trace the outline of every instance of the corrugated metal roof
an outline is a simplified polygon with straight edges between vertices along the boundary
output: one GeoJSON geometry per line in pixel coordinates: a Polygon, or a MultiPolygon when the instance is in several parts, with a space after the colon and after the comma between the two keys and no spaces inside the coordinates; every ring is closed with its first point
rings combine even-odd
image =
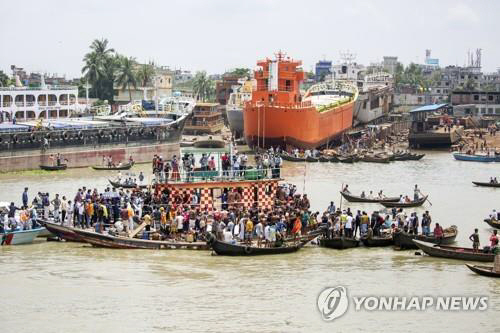
{"type": "Polygon", "coordinates": [[[441,104],[433,104],[427,105],[411,110],[410,113],[417,112],[426,112],[435,111],[443,107],[448,105],[447,103],[443,103],[441,104]]]}

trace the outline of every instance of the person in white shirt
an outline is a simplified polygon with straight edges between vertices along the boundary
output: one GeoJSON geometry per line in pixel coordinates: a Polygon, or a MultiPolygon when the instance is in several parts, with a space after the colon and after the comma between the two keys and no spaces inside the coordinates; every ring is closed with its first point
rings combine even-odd
{"type": "Polygon", "coordinates": [[[255,233],[257,237],[257,246],[260,248],[263,237],[263,230],[264,228],[261,222],[259,220],[259,222],[255,227],[255,233]]]}
{"type": "Polygon", "coordinates": [[[344,228],[345,236],[350,238],[351,236],[352,238],[352,228],[353,218],[350,213],[346,218],[346,222],[344,228]]]}
{"type": "Polygon", "coordinates": [[[264,236],[266,244],[265,246],[267,247],[271,247],[271,227],[268,225],[266,225],[264,229],[264,236]]]}
{"type": "Polygon", "coordinates": [[[232,232],[228,229],[230,228],[225,228],[224,233],[223,231],[224,241],[230,243],[233,241],[232,232]]]}
{"type": "Polygon", "coordinates": [[[69,226],[73,227],[73,218],[74,208],[74,204],[69,200],[67,203],[67,210],[66,221],[62,221],[63,225],[66,223],[69,226]]]}

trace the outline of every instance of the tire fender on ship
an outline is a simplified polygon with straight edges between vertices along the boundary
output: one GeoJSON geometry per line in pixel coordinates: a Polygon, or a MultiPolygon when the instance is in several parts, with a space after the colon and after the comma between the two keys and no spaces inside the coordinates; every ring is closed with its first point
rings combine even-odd
{"type": "Polygon", "coordinates": [[[84,136],[81,130],[80,132],[79,130],[78,134],[78,138],[83,139],[83,135],[84,136]]]}
{"type": "Polygon", "coordinates": [[[62,139],[64,140],[68,140],[69,136],[68,132],[66,131],[65,130],[62,134],[62,139]]]}

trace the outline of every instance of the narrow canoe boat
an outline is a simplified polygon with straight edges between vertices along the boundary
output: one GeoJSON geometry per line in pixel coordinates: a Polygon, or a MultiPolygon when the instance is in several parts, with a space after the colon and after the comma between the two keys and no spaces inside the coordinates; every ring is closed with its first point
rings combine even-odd
{"type": "Polygon", "coordinates": [[[305,160],[305,158],[300,157],[296,157],[288,154],[282,153],[281,156],[282,159],[287,161],[298,162],[304,162],[305,160]]]}
{"type": "Polygon", "coordinates": [[[82,240],[74,230],[75,229],[74,227],[64,226],[46,221],[44,220],[38,220],[39,223],[45,226],[45,228],[57,237],[62,240],[73,242],[84,242],[86,241],[82,240]]]}
{"type": "Polygon", "coordinates": [[[41,231],[46,229],[42,227],[43,228],[39,228],[28,230],[12,231],[0,234],[0,245],[15,245],[28,244],[32,243],[37,236],[41,231]]]}
{"type": "Polygon", "coordinates": [[[484,222],[485,222],[492,227],[498,229],[500,229],[500,221],[496,220],[492,220],[489,218],[485,219],[484,218],[484,222]]]}
{"type": "Polygon", "coordinates": [[[361,202],[370,203],[391,202],[397,202],[399,201],[399,197],[389,197],[381,199],[377,198],[367,199],[369,198],[362,198],[358,196],[355,196],[351,194],[340,191],[341,194],[347,201],[352,202],[361,202]]]}
{"type": "Polygon", "coordinates": [[[340,161],[340,160],[338,156],[333,156],[330,158],[330,162],[335,163],[341,162],[340,161]]]}
{"type": "Polygon", "coordinates": [[[318,158],[319,162],[330,162],[331,158],[326,156],[321,156],[318,158]]]}
{"type": "Polygon", "coordinates": [[[318,158],[314,158],[314,157],[309,156],[304,159],[308,162],[318,162],[318,158]]]}
{"type": "Polygon", "coordinates": [[[319,238],[319,246],[324,247],[336,249],[344,249],[358,247],[359,245],[359,240],[355,238],[351,238],[345,237],[341,236],[343,237],[325,238],[319,238]]]}
{"type": "Polygon", "coordinates": [[[394,241],[392,236],[381,237],[375,236],[370,238],[365,237],[361,238],[362,243],[367,247],[383,247],[390,246],[394,245],[394,241]]]}
{"type": "Polygon", "coordinates": [[[473,181],[472,181],[473,184],[477,186],[486,187],[500,188],[500,183],[481,182],[473,181]]]}
{"type": "Polygon", "coordinates": [[[215,253],[219,255],[234,256],[244,256],[267,255],[282,254],[291,253],[295,252],[299,250],[306,244],[314,238],[318,236],[316,235],[305,238],[301,238],[299,242],[293,243],[290,242],[290,245],[286,245],[279,247],[259,247],[244,245],[237,244],[233,244],[217,240],[213,234],[207,232],[206,236],[208,245],[211,246],[215,253]]]}
{"type": "Polygon", "coordinates": [[[396,207],[396,208],[415,207],[421,206],[426,201],[428,196],[426,195],[418,200],[407,203],[391,202],[380,202],[382,205],[388,208],[396,207]]]}
{"type": "Polygon", "coordinates": [[[113,187],[118,188],[136,188],[138,187],[142,189],[145,188],[147,188],[147,185],[138,185],[134,183],[130,184],[130,183],[125,184],[114,181],[108,179],[108,180],[113,187]]]}
{"type": "Polygon", "coordinates": [[[409,154],[406,156],[406,160],[418,160],[422,159],[425,155],[426,154],[409,154]]]}
{"type": "Polygon", "coordinates": [[[470,155],[466,154],[454,153],[453,156],[456,160],[463,161],[484,162],[500,162],[500,156],[477,155],[470,155]]]}
{"type": "Polygon", "coordinates": [[[63,170],[67,169],[67,164],[62,164],[60,165],[56,165],[52,166],[46,165],[39,165],[40,169],[48,171],[54,171],[63,170]]]}
{"type": "MultiPolygon", "coordinates": [[[[402,231],[398,231],[393,234],[394,245],[401,249],[419,249],[412,240],[418,240],[430,243],[436,244],[437,240],[433,234],[425,235],[418,235],[407,233],[402,231]]],[[[455,242],[456,237],[458,233],[457,227],[453,225],[449,229],[445,230],[445,232],[441,241],[441,245],[449,245],[455,242]]]]}
{"type": "Polygon", "coordinates": [[[500,272],[496,272],[494,271],[492,266],[473,265],[467,264],[466,265],[470,270],[479,275],[485,276],[492,277],[500,278],[500,272]]]}
{"type": "Polygon", "coordinates": [[[128,163],[118,166],[111,167],[103,166],[92,166],[92,169],[97,170],[129,170],[133,165],[133,163],[128,163]]]}
{"type": "Polygon", "coordinates": [[[74,232],[84,241],[96,247],[100,247],[118,249],[185,249],[206,250],[210,249],[205,242],[194,242],[190,243],[186,242],[160,241],[146,240],[135,238],[117,236],[113,236],[108,234],[102,234],[91,231],[87,231],[78,229],[74,229],[74,232]]]}
{"type": "Polygon", "coordinates": [[[390,162],[390,157],[385,157],[367,156],[363,156],[360,160],[364,162],[375,163],[383,163],[385,164],[390,162]]]}
{"type": "Polygon", "coordinates": [[[450,246],[440,245],[435,244],[421,241],[417,240],[413,240],[413,241],[417,247],[430,256],[437,257],[447,258],[452,259],[465,260],[485,262],[493,262],[495,255],[492,253],[474,252],[472,248],[466,248],[450,246]]]}
{"type": "Polygon", "coordinates": [[[344,163],[354,163],[355,161],[355,160],[354,156],[340,156],[342,157],[338,157],[339,162],[344,163]]]}

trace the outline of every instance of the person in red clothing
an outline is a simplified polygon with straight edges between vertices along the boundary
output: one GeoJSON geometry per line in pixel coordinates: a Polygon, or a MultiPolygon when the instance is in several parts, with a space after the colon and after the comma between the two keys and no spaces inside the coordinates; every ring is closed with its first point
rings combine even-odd
{"type": "Polygon", "coordinates": [[[497,230],[493,230],[493,234],[490,237],[490,247],[491,249],[495,248],[498,244],[498,241],[497,230]]]}
{"type": "Polygon", "coordinates": [[[441,244],[441,243],[443,239],[444,231],[440,225],[438,224],[440,223],[436,223],[434,230],[434,235],[436,239],[436,242],[438,245],[441,244]]]}

